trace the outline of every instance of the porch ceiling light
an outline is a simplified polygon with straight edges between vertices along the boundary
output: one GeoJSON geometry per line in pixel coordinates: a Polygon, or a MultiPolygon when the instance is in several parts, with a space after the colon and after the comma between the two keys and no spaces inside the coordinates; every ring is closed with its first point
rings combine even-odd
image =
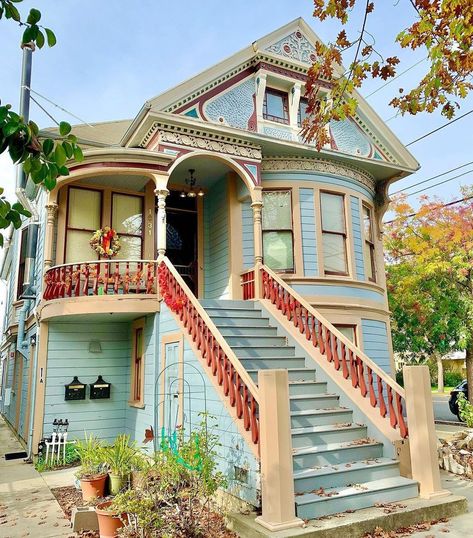
{"type": "MultiPolygon", "coordinates": [[[[201,197],[205,195],[205,193],[201,187],[197,192],[195,189],[196,183],[196,179],[194,175],[195,171],[195,169],[189,169],[189,177],[185,179],[186,184],[190,187],[188,192],[186,194],[187,197],[192,198],[196,198],[194,197],[199,196],[201,197]]],[[[183,197],[184,192],[182,192],[180,196],[183,197]]]]}

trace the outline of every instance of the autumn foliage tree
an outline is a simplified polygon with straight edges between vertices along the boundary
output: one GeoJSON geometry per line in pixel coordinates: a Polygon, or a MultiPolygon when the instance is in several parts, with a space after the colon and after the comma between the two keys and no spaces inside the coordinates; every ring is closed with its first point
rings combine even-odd
{"type": "MultiPolygon", "coordinates": [[[[437,357],[454,350],[466,350],[467,376],[469,387],[473,387],[473,188],[462,188],[463,197],[460,203],[446,204],[437,199],[422,198],[420,208],[416,212],[402,197],[395,200],[392,207],[395,217],[385,227],[385,248],[388,259],[387,274],[389,303],[392,314],[393,345],[396,352],[409,358],[437,357]]],[[[473,390],[469,390],[469,398],[473,403],[473,390]]]]}
{"type": "MultiPolygon", "coordinates": [[[[331,18],[338,20],[343,27],[347,27],[353,13],[362,10],[362,27],[353,30],[353,38],[349,37],[345,28],[341,29],[333,43],[316,45],[316,60],[309,71],[306,85],[307,109],[308,116],[303,125],[302,133],[307,141],[314,141],[319,150],[329,141],[327,132],[324,126],[332,120],[341,120],[354,115],[357,107],[356,91],[368,77],[386,80],[395,76],[399,60],[395,54],[384,58],[376,48],[375,38],[376,30],[369,27],[369,16],[383,0],[314,0],[314,17],[321,21],[331,18]],[[330,85],[330,98],[321,101],[319,91],[328,81],[330,85]],[[342,66],[342,55],[348,55],[353,51],[352,60],[346,70],[342,66]]],[[[465,98],[472,89],[473,59],[473,2],[466,0],[406,0],[397,4],[399,9],[412,9],[412,23],[408,28],[400,29],[395,41],[403,48],[422,49],[426,52],[429,66],[427,71],[415,87],[405,90],[401,88],[389,103],[402,114],[417,114],[421,112],[432,112],[438,108],[446,118],[451,119],[459,107],[459,99],[465,98]]]]}

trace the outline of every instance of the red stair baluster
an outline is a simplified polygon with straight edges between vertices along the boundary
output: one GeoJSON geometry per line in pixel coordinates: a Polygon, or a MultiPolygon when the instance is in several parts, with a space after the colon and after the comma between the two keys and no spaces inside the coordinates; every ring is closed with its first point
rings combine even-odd
{"type": "Polygon", "coordinates": [[[348,379],[349,375],[349,371],[348,367],[346,354],[347,352],[345,344],[342,341],[341,346],[341,353],[342,373],[344,379],[348,379]]]}
{"type": "Polygon", "coordinates": [[[241,391],[242,386],[241,381],[240,375],[236,372],[235,371],[236,383],[235,391],[236,395],[236,413],[238,418],[241,419],[243,414],[243,405],[241,391]]]}
{"type": "Polygon", "coordinates": [[[245,383],[243,386],[243,419],[244,427],[246,431],[249,431],[250,427],[250,421],[249,402],[248,389],[245,383]]]}
{"type": "Polygon", "coordinates": [[[356,362],[353,351],[350,348],[348,352],[349,353],[350,373],[351,378],[353,387],[358,387],[358,377],[357,373],[356,362]]]}
{"type": "Polygon", "coordinates": [[[257,408],[256,403],[254,398],[251,394],[250,397],[250,404],[251,422],[251,426],[252,440],[255,444],[259,442],[259,427],[257,417],[257,408]]]}
{"type": "Polygon", "coordinates": [[[127,260],[125,267],[125,272],[123,286],[123,290],[124,294],[128,294],[129,293],[130,279],[130,264],[127,260]]]}
{"type": "Polygon", "coordinates": [[[101,265],[100,263],[96,263],[95,266],[95,278],[93,286],[93,291],[92,289],[93,295],[97,295],[98,293],[98,289],[100,274],[101,265]]]}
{"type": "Polygon", "coordinates": [[[230,364],[230,368],[229,369],[230,373],[229,375],[230,385],[229,389],[230,405],[235,408],[236,400],[236,373],[233,364],[230,364]]]}
{"type": "Polygon", "coordinates": [[[398,423],[398,422],[393,404],[393,398],[391,386],[387,385],[387,389],[388,405],[389,411],[390,423],[393,428],[395,428],[398,423]]]}
{"type": "Polygon", "coordinates": [[[406,438],[408,435],[408,429],[404,419],[403,410],[402,398],[401,397],[398,393],[395,394],[396,400],[396,404],[398,413],[399,423],[399,427],[400,433],[402,438],[406,438]]]}
{"type": "Polygon", "coordinates": [[[225,358],[226,360],[226,354],[222,351],[219,355],[217,363],[217,381],[220,386],[223,384],[223,363],[225,358]]]}
{"type": "Polygon", "coordinates": [[[224,355],[223,372],[223,387],[224,395],[228,397],[229,391],[230,382],[229,377],[229,361],[226,354],[224,355]]]}
{"type": "Polygon", "coordinates": [[[113,290],[114,294],[118,294],[120,281],[120,275],[119,262],[116,262],[115,266],[114,281],[113,290]]]}
{"type": "Polygon", "coordinates": [[[377,401],[373,384],[373,374],[372,369],[368,366],[367,365],[368,379],[368,386],[370,398],[370,402],[372,407],[376,407],[377,401]]]}
{"type": "Polygon", "coordinates": [[[332,363],[333,354],[332,343],[332,334],[330,330],[326,327],[324,327],[325,338],[324,338],[326,346],[326,350],[325,348],[327,360],[332,363]]]}
{"type": "Polygon", "coordinates": [[[380,415],[384,418],[387,414],[387,410],[384,398],[383,389],[383,381],[379,375],[377,375],[378,394],[379,402],[380,415]]]}
{"type": "Polygon", "coordinates": [[[364,365],[362,359],[358,357],[357,356],[356,360],[358,367],[358,375],[360,390],[363,397],[365,397],[368,391],[366,386],[366,382],[364,372],[364,365]]]}
{"type": "Polygon", "coordinates": [[[337,337],[332,333],[331,334],[333,346],[333,360],[335,369],[338,371],[340,368],[339,347],[340,343],[337,337]]]}

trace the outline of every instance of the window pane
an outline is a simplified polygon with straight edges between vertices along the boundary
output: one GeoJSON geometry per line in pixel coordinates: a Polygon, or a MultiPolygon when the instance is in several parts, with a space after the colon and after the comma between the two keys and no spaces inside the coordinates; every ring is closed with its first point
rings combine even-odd
{"type": "Polygon", "coordinates": [[[344,199],[343,195],[340,195],[322,192],[321,197],[322,227],[324,231],[328,231],[344,233],[345,231],[344,204],[344,199]]]}
{"type": "Polygon", "coordinates": [[[345,337],[353,343],[355,343],[355,327],[351,326],[348,326],[334,325],[345,337]]]}
{"type": "Polygon", "coordinates": [[[141,235],[142,231],[142,198],[135,196],[117,194],[113,193],[113,200],[112,227],[119,233],[123,233],[141,235]]]}
{"type": "Polygon", "coordinates": [[[284,102],[284,98],[282,94],[274,93],[267,91],[266,94],[266,113],[269,115],[284,119],[285,117],[284,102]]]}
{"type": "Polygon", "coordinates": [[[364,230],[365,238],[370,241],[372,241],[372,232],[371,217],[371,213],[369,209],[365,206],[363,206],[363,218],[364,230]]]}
{"type": "Polygon", "coordinates": [[[69,193],[68,222],[68,227],[91,230],[96,230],[100,228],[101,220],[101,193],[98,191],[84,189],[70,188],[69,193]]]}
{"type": "Polygon", "coordinates": [[[305,98],[301,98],[299,102],[298,119],[298,126],[302,126],[303,121],[308,115],[306,111],[306,109],[308,104],[308,100],[305,98]]]}
{"type": "Polygon", "coordinates": [[[83,231],[69,230],[67,233],[67,238],[65,260],[66,263],[71,263],[89,261],[97,259],[98,256],[89,244],[92,234],[90,231],[83,231]]]}
{"type": "Polygon", "coordinates": [[[292,232],[283,231],[279,232],[263,232],[263,251],[264,263],[274,270],[293,270],[293,253],[292,232]]]}
{"type": "Polygon", "coordinates": [[[264,230],[286,229],[291,231],[292,227],[291,195],[290,191],[268,191],[263,193],[262,225],[264,230]]]}
{"type": "Polygon", "coordinates": [[[365,241],[364,246],[365,253],[364,260],[365,258],[365,263],[366,277],[369,279],[374,280],[375,276],[373,272],[374,261],[373,258],[373,252],[371,247],[369,243],[365,241]]]}
{"type": "Polygon", "coordinates": [[[132,260],[136,259],[140,260],[142,256],[141,252],[142,248],[142,240],[140,237],[120,236],[119,235],[119,239],[121,247],[116,257],[116,258],[121,259],[128,259],[132,260]]]}
{"type": "Polygon", "coordinates": [[[347,268],[345,250],[345,239],[342,235],[330,234],[324,233],[323,238],[324,268],[325,272],[343,273],[347,273],[347,268]]]}

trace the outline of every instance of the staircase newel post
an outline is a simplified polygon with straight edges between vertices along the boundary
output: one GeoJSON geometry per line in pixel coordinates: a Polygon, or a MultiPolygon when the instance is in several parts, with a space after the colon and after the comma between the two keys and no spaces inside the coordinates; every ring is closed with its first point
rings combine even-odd
{"type": "Polygon", "coordinates": [[[254,269],[254,297],[257,301],[258,300],[263,298],[263,294],[262,273],[262,263],[260,262],[256,262],[254,269]]]}
{"type": "Polygon", "coordinates": [[[450,495],[449,491],[442,488],[441,484],[437,452],[437,437],[435,431],[435,427],[429,370],[427,366],[404,366],[403,371],[407,415],[409,434],[409,445],[411,464],[412,478],[419,483],[421,497],[429,499],[436,497],[450,495]]]}
{"type": "Polygon", "coordinates": [[[292,447],[289,399],[288,375],[287,370],[259,370],[258,375],[260,438],[261,477],[262,497],[262,515],[256,518],[257,523],[272,531],[276,531],[301,526],[304,522],[295,515],[295,506],[292,447]]]}

